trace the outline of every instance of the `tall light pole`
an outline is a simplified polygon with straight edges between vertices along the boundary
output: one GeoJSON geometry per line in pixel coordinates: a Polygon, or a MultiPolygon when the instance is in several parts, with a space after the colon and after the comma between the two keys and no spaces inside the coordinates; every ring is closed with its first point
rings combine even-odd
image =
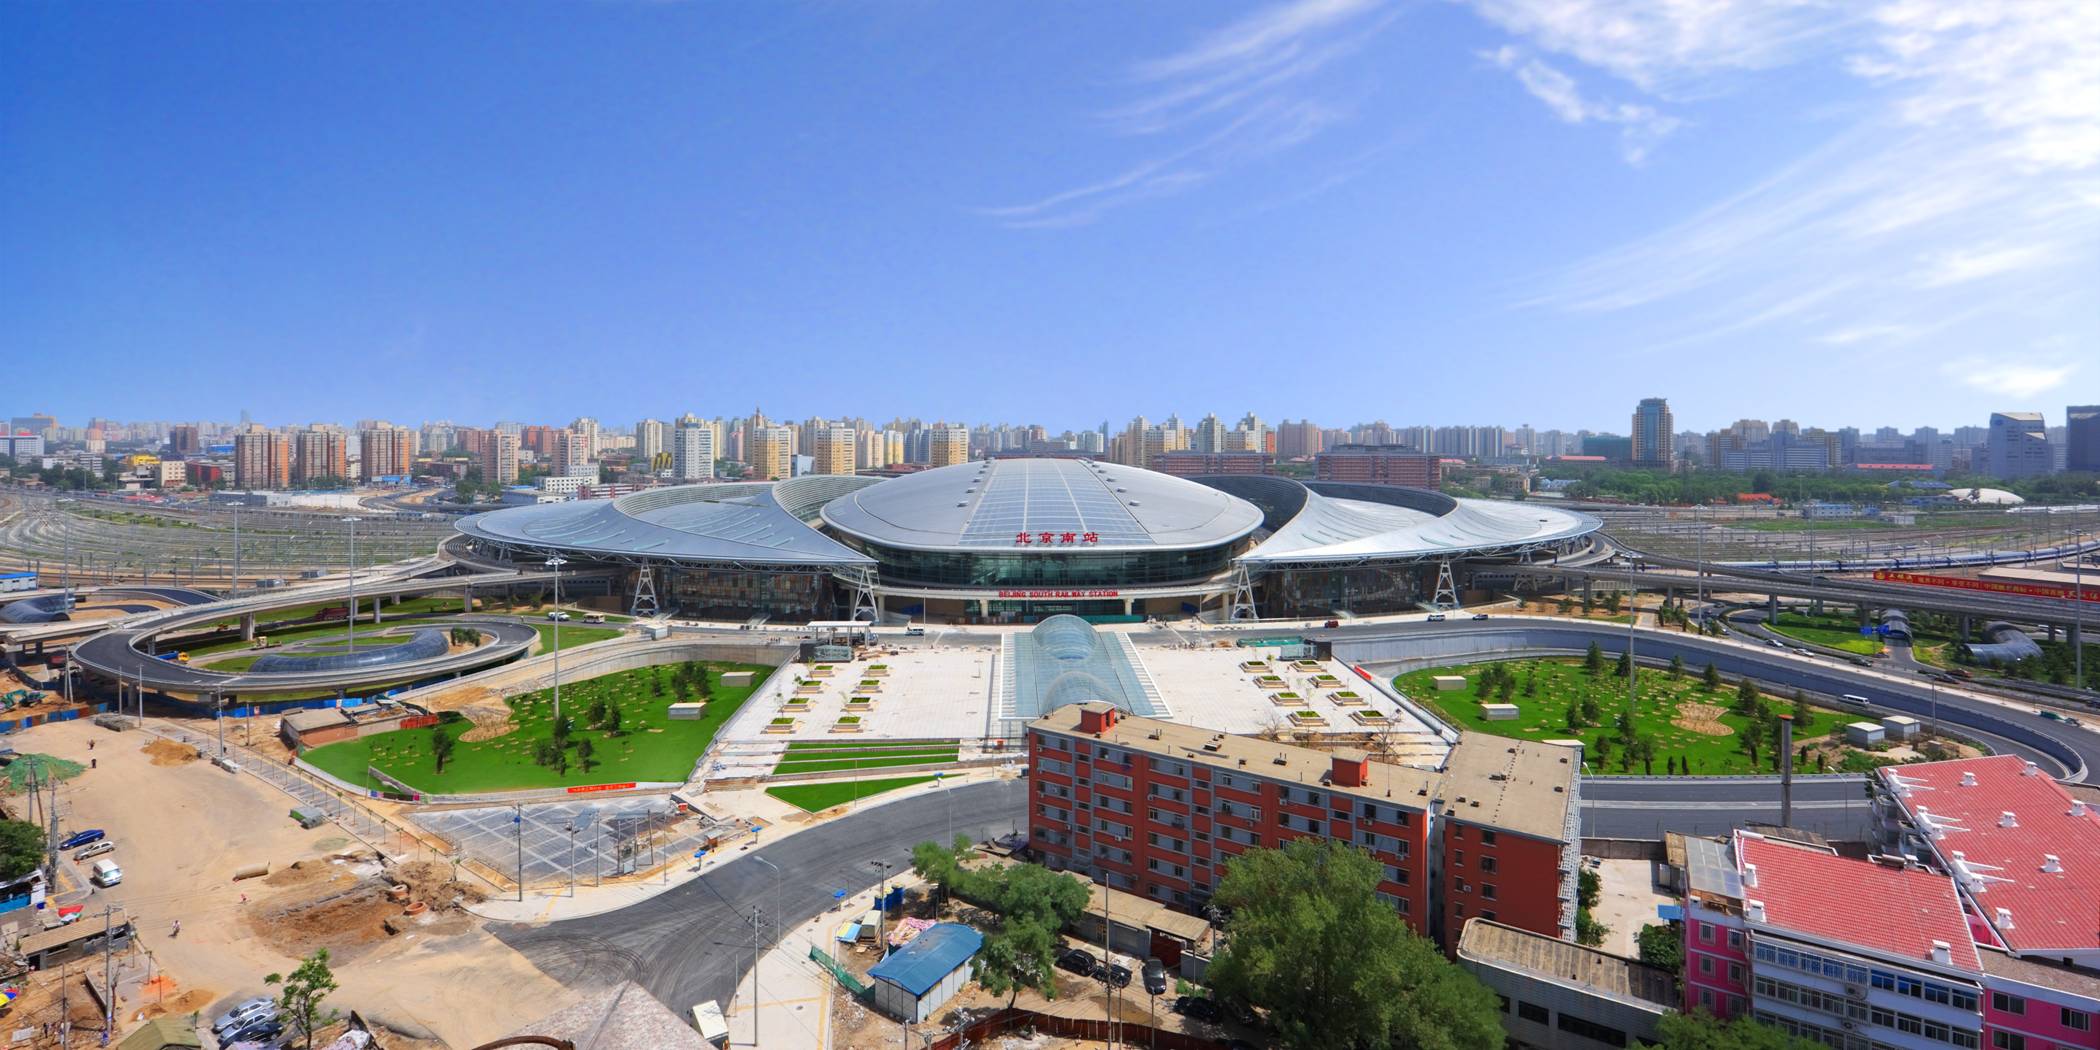
{"type": "Polygon", "coordinates": [[[238,597],[240,591],[241,575],[240,515],[241,504],[237,502],[233,504],[233,564],[230,596],[238,597]]]}
{"type": "Polygon", "coordinates": [[[896,866],[892,863],[884,861],[870,861],[871,865],[878,869],[880,876],[876,910],[878,915],[878,943],[882,958],[887,958],[888,950],[885,928],[886,924],[886,912],[885,899],[887,895],[887,874],[896,866]]]}
{"type": "Polygon", "coordinates": [[[349,559],[349,612],[346,631],[346,652],[355,653],[354,629],[358,613],[357,597],[355,590],[356,564],[356,525],[360,519],[354,516],[348,516],[342,519],[348,525],[349,541],[348,549],[349,559]]]}
{"type": "Polygon", "coordinates": [[[554,572],[554,604],[556,617],[553,629],[553,715],[555,724],[559,725],[561,717],[560,694],[560,666],[559,662],[561,629],[563,625],[560,594],[561,568],[568,561],[558,556],[548,558],[545,564],[554,572]]]}

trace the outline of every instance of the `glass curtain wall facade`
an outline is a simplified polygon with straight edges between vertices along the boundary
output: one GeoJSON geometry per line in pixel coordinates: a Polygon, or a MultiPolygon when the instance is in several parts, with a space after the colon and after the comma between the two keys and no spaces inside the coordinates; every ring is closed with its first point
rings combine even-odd
{"type": "Polygon", "coordinates": [[[1000,552],[911,550],[872,543],[855,537],[840,535],[842,541],[877,559],[884,583],[963,588],[1126,588],[1201,581],[1227,571],[1239,545],[1183,550],[1129,550],[1074,552],[1000,552]]]}

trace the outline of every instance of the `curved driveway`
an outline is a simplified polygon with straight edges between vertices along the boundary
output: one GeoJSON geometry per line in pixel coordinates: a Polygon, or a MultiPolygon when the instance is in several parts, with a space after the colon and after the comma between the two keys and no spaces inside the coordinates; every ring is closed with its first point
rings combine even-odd
{"type": "Polygon", "coordinates": [[[496,636],[490,643],[472,649],[420,661],[320,671],[262,673],[246,672],[224,673],[149,656],[135,646],[142,638],[140,632],[114,629],[75,646],[74,659],[91,670],[165,692],[200,694],[222,692],[245,696],[335,688],[347,689],[474,670],[526,654],[539,637],[532,625],[503,621],[475,620],[417,621],[403,626],[438,628],[467,625],[496,636]]]}
{"type": "Polygon", "coordinates": [[[1026,781],[1002,779],[942,790],[927,790],[795,833],[638,904],[604,914],[541,925],[491,925],[491,931],[565,986],[596,987],[633,978],[678,1014],[709,998],[728,1004],[750,962],[754,935],[748,918],[754,906],[765,909],[768,944],[774,931],[794,928],[833,907],[838,890],[855,897],[878,885],[878,873],[870,861],[886,861],[899,871],[909,869],[911,847],[922,840],[947,841],[959,833],[979,842],[1025,828],[1026,781]]]}

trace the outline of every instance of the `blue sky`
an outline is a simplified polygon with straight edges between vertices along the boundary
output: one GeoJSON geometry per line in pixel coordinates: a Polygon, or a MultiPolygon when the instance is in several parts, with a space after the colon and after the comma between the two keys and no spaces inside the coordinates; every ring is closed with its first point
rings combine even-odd
{"type": "Polygon", "coordinates": [[[676,414],[907,415],[1085,426],[1138,413],[1617,428],[1638,396],[1670,396],[1681,426],[1713,427],[1743,415],[1833,425],[1980,423],[1988,411],[2100,400],[2100,6],[2080,0],[1993,5],[1956,0],[1470,0],[1004,4],[896,2],[855,4],[7,4],[0,9],[0,339],[15,379],[7,411],[151,418],[556,420],[676,414]]]}

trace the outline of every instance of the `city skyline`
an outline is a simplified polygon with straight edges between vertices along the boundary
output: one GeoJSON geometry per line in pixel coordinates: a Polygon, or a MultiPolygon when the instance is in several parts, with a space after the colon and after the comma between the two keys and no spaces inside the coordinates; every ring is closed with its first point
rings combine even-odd
{"type": "Polygon", "coordinates": [[[346,402],[405,418],[625,417],[634,386],[745,405],[793,384],[798,416],[870,402],[929,418],[1116,418],[1129,389],[1191,405],[1237,403],[1258,387],[1276,417],[1553,420],[1573,400],[1620,402],[1628,377],[1668,377],[1676,416],[1694,429],[1726,424],[1743,401],[1776,404],[1794,418],[1899,417],[1944,428],[1995,410],[2079,402],[2100,320],[2082,305],[2100,223],[2078,179],[2096,164],[2089,5],[2035,3],[1982,18],[1954,4],[1628,6],[1616,14],[1564,19],[1539,0],[1406,7],[1363,0],[1011,13],[949,5],[870,9],[667,7],[509,9],[501,36],[469,5],[422,17],[365,7],[92,9],[16,5],[0,13],[0,80],[9,126],[0,207],[16,250],[0,261],[0,339],[29,359],[111,376],[165,361],[152,384],[40,384],[43,410],[139,417],[173,401],[213,417],[315,418],[346,402]],[[1480,364],[1540,382],[1479,383],[1480,364]]]}

